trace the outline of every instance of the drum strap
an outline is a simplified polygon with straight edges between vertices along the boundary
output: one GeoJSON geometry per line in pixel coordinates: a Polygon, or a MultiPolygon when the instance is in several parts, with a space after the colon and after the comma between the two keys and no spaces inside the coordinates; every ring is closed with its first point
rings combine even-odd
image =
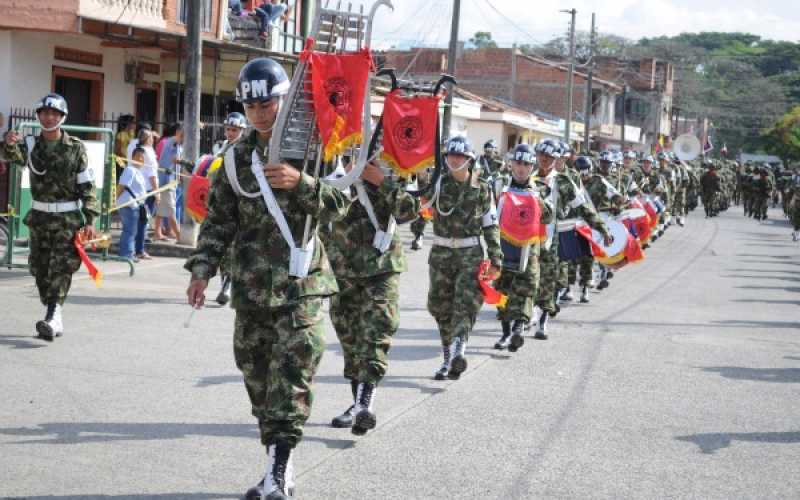
{"type": "Polygon", "coordinates": [[[547,239],[544,245],[546,250],[550,250],[552,246],[554,238],[556,234],[557,221],[559,212],[559,195],[558,176],[554,174],[550,179],[545,179],[551,190],[549,197],[549,202],[553,208],[554,214],[551,222],[547,228],[547,239]]]}
{"type": "Polygon", "coordinates": [[[358,180],[354,183],[356,189],[358,200],[365,209],[370,220],[375,230],[375,236],[373,242],[373,247],[383,254],[387,251],[391,245],[397,226],[395,219],[392,215],[390,215],[386,231],[383,231],[378,223],[374,208],[364,186],[363,181],[358,180]]]}

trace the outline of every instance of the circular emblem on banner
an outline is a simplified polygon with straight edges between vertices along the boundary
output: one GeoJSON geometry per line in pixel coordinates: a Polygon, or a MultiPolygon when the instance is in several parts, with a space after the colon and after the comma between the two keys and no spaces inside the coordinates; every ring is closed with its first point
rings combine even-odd
{"type": "Polygon", "coordinates": [[[338,114],[343,114],[350,108],[351,92],[348,83],[344,78],[335,77],[327,80],[324,84],[324,88],[330,103],[335,109],[338,114]]]}
{"type": "Polygon", "coordinates": [[[403,150],[412,150],[417,148],[421,143],[423,136],[423,127],[422,120],[417,116],[402,118],[394,128],[393,135],[396,142],[403,150]]]}
{"type": "Polygon", "coordinates": [[[529,207],[523,207],[516,210],[516,215],[518,219],[521,224],[526,225],[532,222],[532,216],[531,211],[529,207]]]}

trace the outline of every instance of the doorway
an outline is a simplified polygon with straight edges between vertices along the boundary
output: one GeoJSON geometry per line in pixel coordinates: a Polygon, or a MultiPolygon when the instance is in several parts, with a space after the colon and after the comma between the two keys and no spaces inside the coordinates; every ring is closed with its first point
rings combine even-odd
{"type": "Polygon", "coordinates": [[[135,114],[137,122],[147,122],[153,125],[158,121],[160,96],[160,85],[156,83],[154,84],[148,83],[146,84],[138,84],[136,88],[135,105],[135,114]]]}
{"type": "MultiPolygon", "coordinates": [[[[64,97],[67,102],[69,112],[65,123],[71,125],[99,126],[102,113],[103,91],[103,74],[53,66],[52,85],[53,91],[64,97]]],[[[87,138],[86,134],[75,134],[80,137],[87,138]]]]}

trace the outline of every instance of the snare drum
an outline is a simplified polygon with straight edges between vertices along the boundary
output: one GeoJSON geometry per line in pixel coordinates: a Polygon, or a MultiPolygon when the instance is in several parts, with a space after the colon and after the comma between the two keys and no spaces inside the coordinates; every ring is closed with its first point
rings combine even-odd
{"type": "Polygon", "coordinates": [[[575,261],[580,258],[592,255],[589,243],[583,236],[579,235],[576,229],[577,223],[576,219],[563,221],[558,223],[558,242],[559,259],[563,261],[575,261]]]}
{"type": "Polygon", "coordinates": [[[595,256],[598,263],[608,266],[612,266],[619,263],[625,259],[625,250],[628,243],[629,232],[625,225],[618,221],[613,219],[607,219],[605,222],[609,232],[613,238],[613,240],[610,245],[605,245],[603,235],[596,230],[592,230],[593,239],[595,244],[603,249],[606,255],[605,257],[595,256]]]}

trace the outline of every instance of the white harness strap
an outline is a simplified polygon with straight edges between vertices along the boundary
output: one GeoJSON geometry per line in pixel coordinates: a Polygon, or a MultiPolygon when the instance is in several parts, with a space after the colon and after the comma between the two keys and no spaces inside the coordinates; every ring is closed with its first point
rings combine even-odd
{"type": "Polygon", "coordinates": [[[383,254],[390,248],[397,226],[394,217],[390,215],[387,227],[387,231],[383,231],[380,226],[375,215],[374,208],[361,180],[357,180],[354,184],[357,192],[358,200],[365,209],[370,220],[375,230],[375,234],[373,242],[373,247],[383,254]]]}
{"type": "Polygon", "coordinates": [[[558,187],[557,174],[553,171],[550,179],[544,179],[548,181],[548,186],[551,190],[548,201],[552,205],[554,213],[553,219],[547,228],[547,239],[544,246],[547,251],[552,247],[554,237],[556,233],[558,214],[558,206],[559,192],[558,187]]]}
{"type": "Polygon", "coordinates": [[[32,163],[31,158],[33,150],[35,146],[35,137],[31,135],[25,137],[26,144],[27,148],[27,165],[30,170],[37,175],[42,176],[48,171],[45,169],[41,171],[36,170],[32,163]]]}

